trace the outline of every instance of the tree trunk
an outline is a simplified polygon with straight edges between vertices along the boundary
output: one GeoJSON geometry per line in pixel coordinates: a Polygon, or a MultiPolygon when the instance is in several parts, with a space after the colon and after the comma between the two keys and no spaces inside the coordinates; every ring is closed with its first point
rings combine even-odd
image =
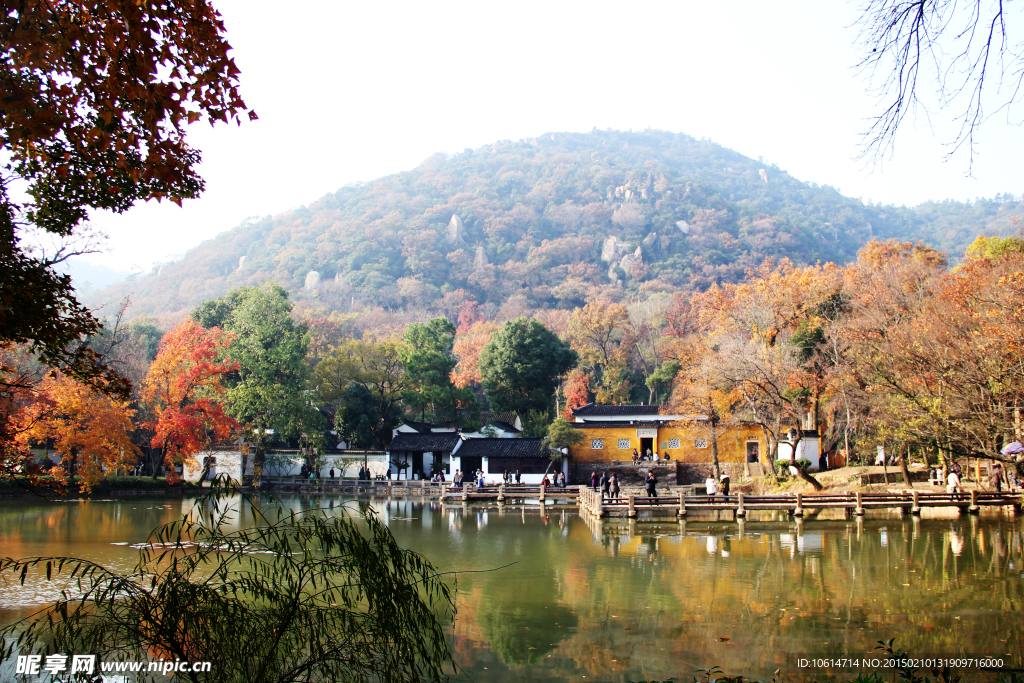
{"type": "Polygon", "coordinates": [[[803,437],[799,437],[793,442],[790,457],[790,466],[795,468],[800,478],[806,482],[811,484],[815,491],[821,491],[824,487],[811,475],[802,468],[796,465],[796,457],[797,447],[803,437]]]}
{"type": "Polygon", "coordinates": [[[717,430],[713,420],[708,420],[710,429],[714,477],[716,481],[720,480],[721,476],[718,445],[717,438],[717,430]]]}
{"type": "Polygon", "coordinates": [[[203,481],[205,481],[210,471],[212,464],[212,460],[211,456],[205,456],[204,458],[202,471],[198,480],[198,483],[201,487],[203,481]]]}
{"type": "MultiPolygon", "coordinates": [[[[68,478],[69,485],[74,486],[74,477],[77,470],[77,465],[78,451],[77,447],[72,447],[68,456],[66,469],[68,478]]],[[[62,457],[62,466],[64,463],[62,457]]]]}
{"type": "Polygon", "coordinates": [[[772,439],[764,428],[761,428],[765,437],[767,449],[765,455],[768,462],[768,468],[775,485],[779,485],[779,479],[775,467],[775,462],[778,452],[778,441],[772,439]]]}
{"type": "MultiPolygon", "coordinates": [[[[254,487],[259,489],[266,456],[266,451],[262,439],[257,439],[256,450],[253,459],[253,469],[252,482],[254,487]]],[[[244,470],[243,472],[243,481],[244,479],[244,470]]]]}
{"type": "Polygon", "coordinates": [[[909,445],[903,445],[900,449],[899,458],[900,460],[901,470],[905,483],[908,487],[913,488],[913,484],[911,480],[907,461],[910,449],[909,445]]]}
{"type": "Polygon", "coordinates": [[[941,466],[942,480],[943,486],[947,481],[949,470],[948,461],[945,452],[940,444],[937,441],[936,446],[941,466]]]}

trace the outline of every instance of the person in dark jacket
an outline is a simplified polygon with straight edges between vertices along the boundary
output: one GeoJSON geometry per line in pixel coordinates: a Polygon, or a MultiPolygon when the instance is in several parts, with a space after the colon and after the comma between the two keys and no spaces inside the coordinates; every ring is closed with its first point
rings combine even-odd
{"type": "Polygon", "coordinates": [[[730,488],[730,479],[729,474],[723,473],[720,478],[720,489],[722,494],[725,500],[728,501],[728,499],[730,488]]]}
{"type": "Polygon", "coordinates": [[[609,489],[610,497],[613,502],[617,502],[619,498],[620,490],[619,481],[618,483],[617,475],[613,473],[610,478],[609,485],[609,489]]]}
{"type": "Polygon", "coordinates": [[[600,485],[602,493],[602,500],[609,498],[610,479],[607,472],[604,472],[600,479],[600,485]]]}
{"type": "Polygon", "coordinates": [[[656,489],[657,480],[653,472],[649,472],[645,479],[645,484],[648,497],[657,498],[657,494],[656,489]]]}

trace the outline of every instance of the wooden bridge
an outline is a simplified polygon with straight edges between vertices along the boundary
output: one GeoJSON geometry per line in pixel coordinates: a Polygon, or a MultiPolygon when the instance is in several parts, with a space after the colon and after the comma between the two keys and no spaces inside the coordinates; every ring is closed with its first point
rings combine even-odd
{"type": "Polygon", "coordinates": [[[465,483],[459,488],[449,485],[444,488],[440,499],[444,502],[494,501],[499,503],[516,501],[535,500],[542,503],[559,501],[575,501],[580,493],[582,487],[548,487],[524,485],[487,485],[480,487],[469,483],[465,483]]]}
{"type": "Polygon", "coordinates": [[[898,509],[905,514],[920,514],[923,508],[957,507],[961,514],[977,514],[981,507],[1011,506],[1016,514],[1021,512],[1022,497],[1020,493],[985,492],[974,490],[960,494],[917,491],[898,493],[865,493],[764,495],[760,496],[740,494],[725,496],[688,496],[683,489],[670,496],[650,497],[633,494],[623,495],[616,499],[603,498],[598,491],[588,488],[580,490],[578,504],[581,511],[599,517],[637,517],[641,511],[648,515],[685,517],[692,511],[731,511],[736,518],[744,518],[751,510],[782,511],[799,518],[810,510],[842,509],[845,515],[863,515],[869,509],[898,509]]]}

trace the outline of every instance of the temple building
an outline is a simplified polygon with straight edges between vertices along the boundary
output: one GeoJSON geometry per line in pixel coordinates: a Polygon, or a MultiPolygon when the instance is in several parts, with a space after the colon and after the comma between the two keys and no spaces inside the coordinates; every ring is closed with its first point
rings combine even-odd
{"type": "MultiPolygon", "coordinates": [[[[704,466],[712,464],[711,431],[706,417],[663,413],[660,405],[600,405],[591,403],[572,410],[574,426],[586,434],[582,442],[569,448],[575,479],[585,478],[595,468],[631,464],[634,448],[639,454],[656,453],[662,465],[678,464],[680,468],[694,471],[694,477],[703,476],[704,466]]],[[[736,475],[755,476],[762,474],[762,459],[767,447],[761,428],[754,423],[741,423],[736,425],[719,426],[717,433],[719,462],[736,475]]],[[[797,458],[809,459],[812,469],[818,468],[819,444],[818,431],[805,424],[797,444],[797,458]]],[[[791,442],[782,441],[779,448],[779,458],[789,458],[791,442]]]]}

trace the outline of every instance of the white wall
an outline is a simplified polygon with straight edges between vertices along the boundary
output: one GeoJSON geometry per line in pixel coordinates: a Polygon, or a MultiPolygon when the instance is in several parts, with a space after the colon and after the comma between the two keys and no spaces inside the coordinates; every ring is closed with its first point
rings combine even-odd
{"type": "MultiPolygon", "coordinates": [[[[797,444],[796,460],[805,459],[811,462],[809,470],[818,470],[820,451],[820,438],[816,436],[802,437],[797,444]]],[[[792,453],[792,444],[785,441],[780,441],[778,449],[778,459],[782,459],[789,460],[792,453]]]]}
{"type": "MultiPolygon", "coordinates": [[[[489,458],[483,457],[481,468],[483,470],[485,484],[494,485],[503,483],[503,471],[489,472],[489,458]]],[[[541,472],[536,474],[522,474],[520,480],[521,484],[537,485],[541,482],[544,476],[541,472]]],[[[555,476],[560,469],[565,474],[568,481],[568,458],[563,457],[560,468],[556,465],[552,467],[548,475],[549,481],[553,482],[555,476]]],[[[461,460],[456,453],[452,458],[452,464],[451,471],[453,477],[456,470],[461,470],[461,460]]]]}

